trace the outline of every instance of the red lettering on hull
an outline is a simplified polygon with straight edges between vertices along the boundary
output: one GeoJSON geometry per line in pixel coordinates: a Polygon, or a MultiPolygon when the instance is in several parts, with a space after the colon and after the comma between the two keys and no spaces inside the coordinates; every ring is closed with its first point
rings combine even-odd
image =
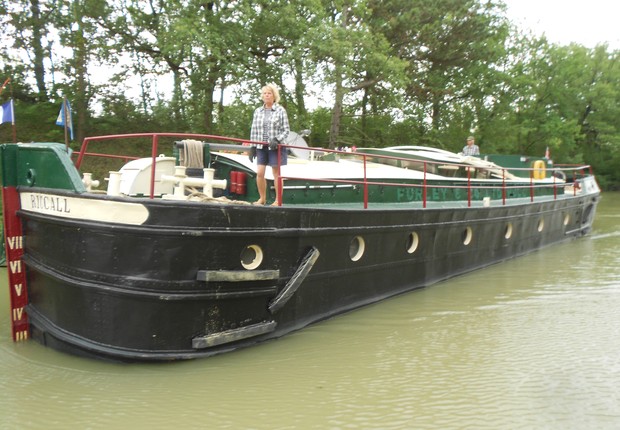
{"type": "Polygon", "coordinates": [[[25,272],[22,260],[23,250],[23,237],[21,221],[15,213],[20,209],[20,200],[19,195],[15,187],[4,187],[2,195],[4,227],[5,235],[5,247],[6,251],[10,293],[12,336],[14,341],[21,341],[29,339],[29,324],[25,307],[28,303],[28,299],[25,272]]]}

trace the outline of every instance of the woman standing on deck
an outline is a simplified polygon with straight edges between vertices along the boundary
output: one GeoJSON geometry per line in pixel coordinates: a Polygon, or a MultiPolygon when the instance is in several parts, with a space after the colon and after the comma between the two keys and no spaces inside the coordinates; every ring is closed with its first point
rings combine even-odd
{"type": "Polygon", "coordinates": [[[282,150],[280,155],[281,159],[278,164],[278,145],[282,143],[289,133],[290,129],[287,114],[284,108],[279,104],[280,98],[278,88],[273,84],[267,84],[262,89],[262,95],[263,105],[255,110],[252,122],[250,140],[257,142],[267,142],[268,145],[253,145],[249,156],[251,163],[256,156],[258,166],[256,182],[260,198],[255,204],[264,205],[267,200],[267,182],[265,178],[266,165],[271,166],[274,178],[274,184],[276,195],[276,199],[273,205],[278,205],[278,188],[280,173],[280,165],[287,165],[287,155],[286,150],[282,150]]]}

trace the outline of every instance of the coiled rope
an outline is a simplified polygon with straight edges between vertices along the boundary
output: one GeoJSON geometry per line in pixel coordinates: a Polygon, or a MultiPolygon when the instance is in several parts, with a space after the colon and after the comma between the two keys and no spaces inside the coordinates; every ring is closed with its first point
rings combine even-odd
{"type": "Polygon", "coordinates": [[[209,197],[202,192],[192,187],[186,187],[190,193],[186,198],[189,201],[209,202],[214,203],[228,204],[251,205],[251,202],[236,200],[232,200],[224,196],[216,197],[209,197]]]}
{"type": "Polygon", "coordinates": [[[199,141],[195,140],[183,140],[183,158],[182,163],[185,167],[190,168],[204,168],[204,160],[203,143],[199,141]]]}

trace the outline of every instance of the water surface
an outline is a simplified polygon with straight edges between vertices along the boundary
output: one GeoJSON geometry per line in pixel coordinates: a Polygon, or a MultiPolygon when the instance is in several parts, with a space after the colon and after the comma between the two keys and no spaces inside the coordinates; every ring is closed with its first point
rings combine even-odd
{"type": "Polygon", "coordinates": [[[33,342],[13,343],[10,339],[7,270],[0,270],[0,429],[99,429],[122,428],[147,429],[193,428],[230,429],[620,429],[620,194],[610,192],[603,197],[593,232],[589,237],[553,247],[340,316],[266,344],[211,358],[170,364],[109,364],[59,353],[33,342]]]}

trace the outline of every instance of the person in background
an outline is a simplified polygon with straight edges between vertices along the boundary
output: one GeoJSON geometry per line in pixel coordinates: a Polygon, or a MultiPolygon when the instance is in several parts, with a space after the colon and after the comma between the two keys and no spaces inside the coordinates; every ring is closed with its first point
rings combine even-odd
{"type": "Polygon", "coordinates": [[[465,156],[480,155],[479,147],[475,144],[475,140],[473,136],[469,136],[466,142],[466,146],[463,147],[462,154],[463,155],[465,156]]]}
{"type": "Polygon", "coordinates": [[[266,84],[261,91],[263,105],[255,110],[251,127],[250,140],[257,142],[265,142],[269,145],[262,145],[252,144],[249,155],[250,163],[256,158],[258,167],[256,181],[260,199],[253,204],[264,205],[267,201],[267,182],[265,178],[266,165],[271,166],[274,178],[274,183],[276,195],[276,200],[273,205],[278,206],[278,189],[280,173],[280,165],[287,165],[287,150],[280,151],[280,164],[278,164],[278,145],[284,142],[290,131],[289,123],[286,111],[279,103],[280,99],[279,92],[275,84],[266,84]]]}

